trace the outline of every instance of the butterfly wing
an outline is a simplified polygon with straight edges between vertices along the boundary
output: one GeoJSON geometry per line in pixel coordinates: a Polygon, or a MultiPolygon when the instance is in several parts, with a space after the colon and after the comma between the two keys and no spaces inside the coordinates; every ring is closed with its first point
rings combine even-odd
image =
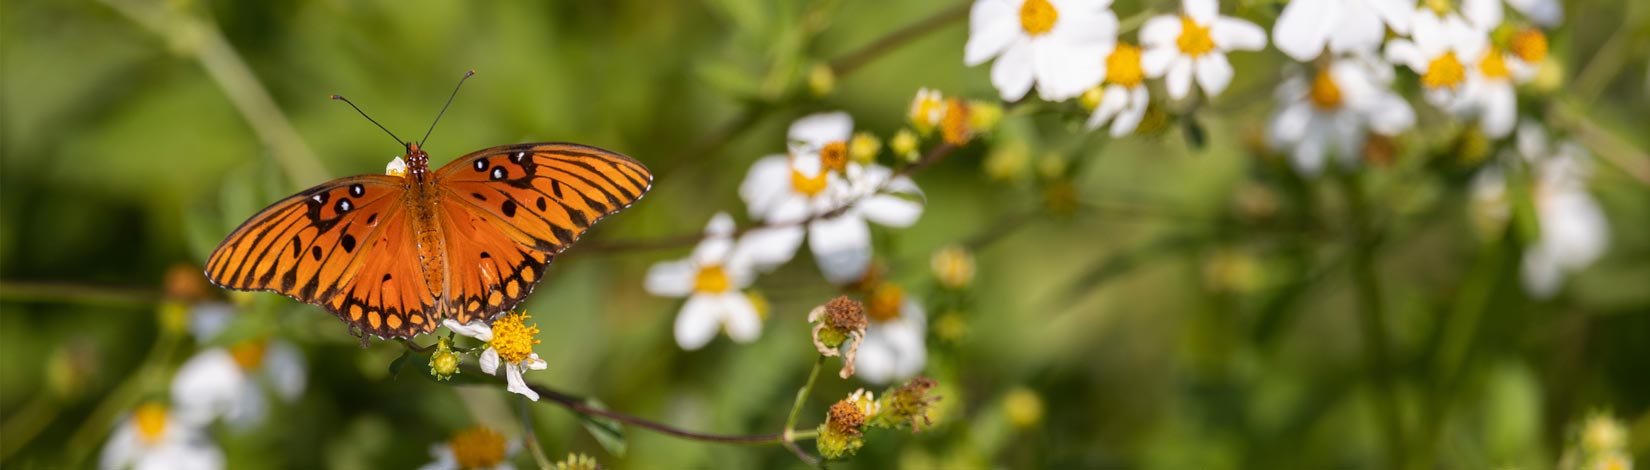
{"type": "Polygon", "coordinates": [[[403,202],[404,188],[402,178],[385,175],[362,175],[329,181],[272,204],[233,231],[209,257],[205,271],[209,280],[222,287],[240,290],[274,291],[306,303],[319,305],[365,332],[384,337],[408,337],[435,328],[436,294],[426,287],[403,202]]]}
{"type": "Polygon", "coordinates": [[[627,156],[594,147],[562,143],[540,143],[493,147],[457,159],[436,171],[437,186],[443,191],[443,227],[449,263],[448,316],[462,322],[488,318],[514,307],[530,293],[555,255],[570,246],[599,219],[632,205],[650,189],[652,176],[645,166],[627,156]]]}

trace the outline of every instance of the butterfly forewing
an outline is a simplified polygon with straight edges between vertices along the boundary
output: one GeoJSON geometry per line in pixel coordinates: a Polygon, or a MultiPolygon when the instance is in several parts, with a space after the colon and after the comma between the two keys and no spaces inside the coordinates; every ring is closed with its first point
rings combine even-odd
{"type": "Polygon", "coordinates": [[[407,336],[433,328],[434,296],[422,283],[415,249],[404,214],[402,179],[385,175],[363,175],[329,181],[271,205],[240,226],[212,253],[205,267],[209,280],[230,289],[275,291],[298,300],[322,306],[365,331],[382,337],[407,336]],[[360,283],[355,280],[369,276],[384,280],[403,275],[405,281],[360,283]]]}
{"type": "Polygon", "coordinates": [[[450,265],[448,315],[464,323],[475,318],[486,318],[513,307],[529,294],[553,256],[572,244],[595,222],[636,202],[650,187],[652,176],[644,166],[626,156],[598,148],[574,144],[548,143],[494,147],[463,156],[436,171],[437,182],[449,199],[460,202],[444,206],[450,265]]]}

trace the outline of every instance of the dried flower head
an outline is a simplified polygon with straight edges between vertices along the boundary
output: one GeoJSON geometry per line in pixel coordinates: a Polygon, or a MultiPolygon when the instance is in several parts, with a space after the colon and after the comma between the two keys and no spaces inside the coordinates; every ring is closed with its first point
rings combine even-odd
{"type": "Polygon", "coordinates": [[[813,341],[819,353],[826,357],[843,356],[845,364],[839,375],[845,379],[853,375],[853,365],[857,351],[864,338],[869,321],[866,315],[864,305],[845,296],[840,296],[810,311],[808,321],[815,324],[812,331],[813,341]],[[845,345],[846,353],[839,352],[845,345]]]}
{"type": "Polygon", "coordinates": [[[931,378],[919,376],[898,387],[885,391],[880,404],[881,411],[877,417],[876,424],[881,427],[896,428],[910,426],[913,432],[920,432],[923,426],[933,425],[928,413],[933,404],[942,398],[931,393],[938,384],[931,378]]]}
{"type": "Polygon", "coordinates": [[[829,408],[826,421],[819,426],[816,444],[821,455],[828,460],[833,460],[851,456],[863,445],[863,430],[867,423],[867,417],[851,398],[838,401],[829,408]]]}

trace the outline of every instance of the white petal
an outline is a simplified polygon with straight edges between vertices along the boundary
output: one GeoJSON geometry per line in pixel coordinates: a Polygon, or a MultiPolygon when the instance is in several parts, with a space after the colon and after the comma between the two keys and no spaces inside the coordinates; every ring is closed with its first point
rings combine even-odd
{"type": "Polygon", "coordinates": [[[1137,85],[1130,90],[1129,107],[1115,118],[1110,134],[1114,137],[1120,137],[1134,131],[1142,120],[1149,106],[1149,97],[1147,89],[1144,85],[1137,85]]]}
{"type": "Polygon", "coordinates": [[[675,337],[680,347],[689,351],[699,349],[709,342],[715,335],[719,327],[724,314],[714,297],[705,295],[694,295],[685,302],[675,321],[674,331],[675,337]]]}
{"type": "Polygon", "coordinates": [[[1369,112],[1370,128],[1381,135],[1392,136],[1413,127],[1416,118],[1413,109],[1409,103],[1395,93],[1387,92],[1379,96],[1369,112]]]}
{"type": "Polygon", "coordinates": [[[893,227],[908,227],[915,223],[923,211],[923,206],[920,200],[912,200],[900,196],[888,194],[878,194],[862,200],[858,205],[858,209],[866,219],[881,225],[893,227]]]}
{"type": "Polygon", "coordinates": [[[1508,5],[1524,14],[1528,19],[1545,28],[1552,28],[1557,26],[1563,21],[1563,14],[1562,5],[1556,0],[1507,0],[1508,5]]]}
{"type": "Polygon", "coordinates": [[[809,223],[808,243],[822,272],[829,281],[836,284],[843,284],[857,280],[862,276],[869,265],[871,258],[869,229],[864,220],[851,212],[838,217],[818,220],[809,223]]]}
{"type": "Polygon", "coordinates": [[[1342,11],[1342,17],[1332,25],[1337,29],[1330,34],[1329,47],[1337,53],[1347,53],[1377,50],[1385,37],[1386,28],[1372,5],[1362,0],[1345,1],[1346,10],[1342,11]]]}
{"type": "Polygon", "coordinates": [[[528,358],[524,359],[520,365],[528,369],[535,370],[546,370],[548,365],[537,353],[531,353],[528,358]]]}
{"type": "Polygon", "coordinates": [[[1511,133],[1517,117],[1516,94],[1511,84],[1503,82],[1491,85],[1485,91],[1483,112],[1480,116],[1480,125],[1486,136],[1496,140],[1511,133]]]}
{"type": "Polygon", "coordinates": [[[241,393],[249,380],[229,353],[221,348],[212,348],[199,353],[180,366],[173,377],[171,388],[172,400],[176,407],[173,413],[186,422],[197,425],[203,425],[216,417],[228,415],[234,412],[241,393]]]}
{"type": "Polygon", "coordinates": [[[1477,29],[1487,31],[1500,25],[1503,17],[1502,0],[1462,0],[1461,11],[1467,20],[1477,29]]]}
{"type": "MultiPolygon", "coordinates": [[[[1118,29],[1118,20],[1115,14],[1103,7],[1090,10],[1077,7],[1069,8],[1061,8],[1057,5],[1059,18],[1049,35],[1057,41],[1073,47],[1089,46],[1090,47],[1109,46],[1116,43],[1118,29]]],[[[1090,49],[1085,49],[1081,52],[1098,52],[1090,49]]],[[[1078,2],[1087,5],[1092,5],[1093,2],[1078,2]]],[[[1094,62],[1104,63],[1103,59],[1094,62]]]]}
{"type": "Polygon", "coordinates": [[[119,470],[128,467],[140,454],[140,444],[136,426],[129,416],[118,421],[111,436],[106,443],[99,458],[99,469],[104,470],[119,470]]]}
{"type": "Polygon", "coordinates": [[[1385,51],[1385,57],[1392,62],[1405,65],[1418,74],[1424,74],[1428,68],[1429,60],[1423,53],[1416,44],[1410,41],[1401,39],[1395,39],[1387,44],[1385,51]]]}
{"type": "Polygon", "coordinates": [[[762,326],[760,317],[755,307],[743,293],[737,292],[730,292],[721,295],[719,300],[725,313],[722,319],[726,330],[731,339],[740,343],[749,343],[759,338],[762,326]]]}
{"type": "Polygon", "coordinates": [[[1021,28],[1018,20],[1019,16],[1013,5],[1004,0],[977,0],[971,8],[970,23],[970,34],[965,46],[965,64],[969,66],[977,65],[999,54],[1017,39],[1021,37],[1021,28]]]}
{"type": "Polygon", "coordinates": [[[1178,56],[1170,66],[1165,77],[1166,84],[1170,97],[1177,100],[1185,98],[1190,92],[1194,73],[1192,60],[1184,56],[1178,56]]]}
{"type": "Polygon", "coordinates": [[[1120,86],[1112,84],[1104,87],[1102,98],[1100,102],[1085,124],[1085,128],[1091,130],[1097,128],[1110,120],[1129,105],[1127,92],[1120,86]]]}
{"type": "Polygon", "coordinates": [[[731,266],[745,265],[757,270],[766,271],[785,263],[793,258],[803,239],[806,230],[800,225],[788,225],[779,227],[752,230],[743,235],[730,261],[731,266]]]}
{"type": "Polygon", "coordinates": [[[229,327],[235,318],[234,306],[228,303],[212,301],[203,301],[195,304],[190,308],[188,329],[197,342],[203,343],[212,340],[220,333],[229,327]]]}
{"type": "Polygon", "coordinates": [[[1529,160],[1539,157],[1545,157],[1552,151],[1544,129],[1537,121],[1527,120],[1519,124],[1516,136],[1516,148],[1521,156],[1529,160]]]}
{"type": "Polygon", "coordinates": [[[1357,117],[1346,112],[1336,114],[1330,125],[1336,154],[1342,164],[1343,168],[1354,169],[1358,167],[1363,157],[1366,134],[1357,117]]]}
{"type": "Polygon", "coordinates": [[[496,349],[489,346],[481,353],[478,360],[480,368],[487,374],[496,375],[501,361],[500,357],[496,349]]]}
{"type": "Polygon", "coordinates": [[[1292,147],[1303,139],[1313,112],[1310,107],[1311,105],[1304,102],[1293,102],[1283,106],[1272,118],[1268,126],[1267,136],[1269,144],[1275,149],[1283,149],[1292,147]]]}
{"type": "Polygon", "coordinates": [[[1234,74],[1231,64],[1223,53],[1211,52],[1200,57],[1196,62],[1196,72],[1198,81],[1207,96],[1213,97],[1221,93],[1230,83],[1234,74]]]}
{"type": "Polygon", "coordinates": [[[1452,16],[1445,21],[1446,32],[1449,36],[1453,49],[1457,54],[1463,64],[1470,68],[1478,63],[1483,56],[1488,45],[1488,36],[1486,31],[1477,28],[1457,16],[1452,16]]]}
{"type": "Polygon", "coordinates": [[[868,332],[867,338],[863,341],[856,354],[854,366],[855,370],[855,376],[868,383],[875,384],[886,384],[894,379],[896,363],[896,353],[881,332],[868,332]]]}
{"type": "Polygon", "coordinates": [[[1139,34],[1142,45],[1149,49],[1156,48],[1175,48],[1177,40],[1182,31],[1182,19],[1176,15],[1160,15],[1150,18],[1142,27],[1139,34]]]}
{"type": "Polygon", "coordinates": [[[506,364],[507,391],[523,395],[534,401],[538,401],[539,397],[537,392],[528,387],[523,378],[521,369],[515,364],[506,364]]]}
{"type": "Polygon", "coordinates": [[[1292,58],[1299,61],[1310,61],[1321,54],[1328,40],[1333,24],[1326,20],[1338,4],[1329,0],[1297,0],[1288,3],[1277,20],[1273,30],[1273,42],[1277,48],[1292,58]]]}
{"type": "Polygon", "coordinates": [[[1609,237],[1608,222],[1599,204],[1583,187],[1561,187],[1550,192],[1539,205],[1541,236],[1540,244],[1547,248],[1556,264],[1569,270],[1579,270],[1595,262],[1607,250],[1609,237]]]}
{"type": "Polygon", "coordinates": [[[726,236],[709,235],[700,241],[690,256],[693,262],[701,266],[721,264],[725,262],[734,247],[734,241],[726,236]]]}
{"type": "Polygon", "coordinates": [[[1051,38],[1037,43],[1034,49],[1034,69],[1039,95],[1046,100],[1058,101],[1076,97],[1088,89],[1099,84],[1104,77],[1105,71],[1103,59],[1104,54],[1099,47],[1075,47],[1051,38]]]}
{"type": "Polygon", "coordinates": [[[1183,57],[1177,48],[1171,46],[1148,48],[1142,55],[1141,64],[1142,70],[1147,77],[1156,78],[1162,77],[1168,72],[1175,61],[1183,57]]]}
{"type": "Polygon", "coordinates": [[[1414,0],[1365,0],[1373,6],[1387,26],[1400,35],[1409,35],[1411,27],[1412,19],[1416,11],[1414,0]]]}
{"type": "Polygon", "coordinates": [[[287,402],[294,402],[306,387],[307,383],[307,370],[306,363],[302,354],[294,345],[285,341],[274,340],[270,343],[261,367],[263,373],[281,399],[287,402]]]}
{"type": "Polygon", "coordinates": [[[818,113],[805,116],[795,121],[789,129],[788,138],[793,141],[798,141],[808,144],[811,150],[816,151],[825,144],[833,142],[847,142],[851,136],[853,127],[853,120],[847,112],[830,112],[828,113],[818,113]]]}
{"type": "Polygon", "coordinates": [[[1263,29],[1251,22],[1230,17],[1219,17],[1210,28],[1210,36],[1221,50],[1261,50],[1266,44],[1266,34],[1263,29]]]}
{"type": "Polygon", "coordinates": [[[739,188],[739,194],[748,207],[748,212],[754,219],[765,220],[769,209],[779,195],[789,193],[791,184],[790,165],[785,155],[771,155],[758,160],[753,164],[739,188]]]}
{"type": "Polygon", "coordinates": [[[484,342],[491,341],[492,337],[491,329],[489,325],[481,320],[474,320],[467,324],[462,324],[452,319],[445,319],[443,325],[453,332],[460,335],[477,339],[484,342]]]}
{"type": "Polygon", "coordinates": [[[694,286],[699,266],[694,262],[687,260],[657,262],[649,268],[644,280],[644,289],[653,295],[669,297],[683,297],[690,293],[694,286]]]}
{"type": "Polygon", "coordinates": [[[1542,250],[1533,247],[1526,250],[1521,263],[1521,278],[1525,289],[1533,298],[1549,298],[1556,294],[1561,286],[1563,278],[1563,270],[1542,250]]]}
{"type": "Polygon", "coordinates": [[[736,230],[736,224],[730,215],[723,211],[718,211],[708,222],[704,232],[708,236],[732,237],[736,230]]]}
{"type": "Polygon", "coordinates": [[[1327,132],[1316,120],[1310,120],[1307,128],[1303,133],[1301,140],[1295,145],[1295,149],[1291,156],[1291,162],[1298,173],[1306,177],[1314,177],[1320,174],[1325,162],[1325,148],[1327,132]]]}
{"type": "Polygon", "coordinates": [[[992,82],[997,88],[1002,99],[1010,102],[1019,100],[1029,91],[1033,83],[1033,51],[1027,39],[1019,39],[1007,48],[992,66],[991,75],[992,82]]]}
{"type": "Polygon", "coordinates": [[[1218,4],[1217,0],[1183,0],[1182,5],[1184,13],[1201,25],[1207,25],[1214,21],[1218,15],[1218,4]]]}

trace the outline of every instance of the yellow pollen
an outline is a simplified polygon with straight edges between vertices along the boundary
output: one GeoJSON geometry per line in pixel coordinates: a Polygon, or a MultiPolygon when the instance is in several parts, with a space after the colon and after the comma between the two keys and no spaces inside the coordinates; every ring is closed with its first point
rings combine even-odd
{"type": "Polygon", "coordinates": [[[229,352],[236,363],[244,370],[250,371],[258,369],[261,365],[266,355],[268,347],[268,343],[267,339],[255,339],[235,344],[229,347],[229,352]]]}
{"type": "Polygon", "coordinates": [[[1510,76],[1510,72],[1506,65],[1504,55],[1501,50],[1493,47],[1486,52],[1486,56],[1479,62],[1480,70],[1485,77],[1493,79],[1505,79],[1510,76]]]}
{"type": "Polygon", "coordinates": [[[731,284],[728,277],[720,265],[711,265],[700,268],[695,278],[694,291],[704,293],[720,293],[725,292],[730,289],[731,284]]]}
{"type": "Polygon", "coordinates": [[[943,117],[941,131],[942,138],[945,142],[954,146],[963,146],[971,139],[973,131],[970,127],[969,108],[961,99],[951,98],[946,101],[946,109],[943,117]]]}
{"type": "Polygon", "coordinates": [[[1120,42],[1106,59],[1107,69],[1106,81],[1126,87],[1134,87],[1143,82],[1144,76],[1141,61],[1142,50],[1137,46],[1120,42]]]}
{"type": "Polygon", "coordinates": [[[1044,34],[1051,31],[1059,16],[1055,7],[1047,0],[1025,0],[1020,9],[1020,18],[1022,27],[1027,34],[1033,36],[1044,34]]]}
{"type": "Polygon", "coordinates": [[[879,322],[886,322],[899,318],[901,313],[901,307],[903,303],[903,289],[892,283],[881,283],[868,296],[866,304],[866,313],[873,320],[879,322]]]}
{"type": "Polygon", "coordinates": [[[827,184],[827,172],[822,170],[816,175],[810,178],[793,168],[791,172],[791,180],[793,188],[798,192],[811,197],[817,195],[825,189],[827,184]]]}
{"type": "Polygon", "coordinates": [[[1314,79],[1309,94],[1311,100],[1318,108],[1328,110],[1339,108],[1343,101],[1341,91],[1328,70],[1320,70],[1314,79]]]}
{"type": "Polygon", "coordinates": [[[133,421],[137,428],[139,438],[147,445],[153,446],[161,440],[167,424],[167,407],[161,403],[153,402],[147,402],[138,406],[133,413],[133,421]]]}
{"type": "Polygon", "coordinates": [[[840,141],[834,141],[826,144],[820,149],[820,157],[824,171],[844,171],[848,158],[847,143],[840,141]]]}
{"type": "Polygon", "coordinates": [[[1532,64],[1540,62],[1547,56],[1549,44],[1547,38],[1539,29],[1531,28],[1526,28],[1514,34],[1510,42],[1510,50],[1522,60],[1532,64]]]}
{"type": "Polygon", "coordinates": [[[404,178],[407,172],[404,160],[399,157],[395,157],[386,167],[386,174],[389,175],[404,178]]]}
{"type": "Polygon", "coordinates": [[[503,436],[498,433],[484,427],[477,426],[455,433],[448,443],[459,467],[464,469],[487,468],[495,467],[504,461],[506,448],[503,436]]]}
{"type": "Polygon", "coordinates": [[[1177,41],[1178,48],[1188,56],[1197,57],[1215,50],[1215,45],[1210,34],[1209,27],[1199,25],[1190,16],[1181,15],[1182,31],[1177,41]]]}
{"type": "Polygon", "coordinates": [[[489,343],[498,353],[501,359],[508,363],[515,364],[525,361],[533,354],[532,346],[541,343],[535,337],[540,331],[537,326],[526,326],[523,322],[532,317],[524,313],[511,313],[500,317],[492,324],[493,339],[489,343]]]}
{"type": "Polygon", "coordinates": [[[1424,85],[1429,88],[1440,88],[1447,87],[1452,89],[1460,85],[1464,79],[1465,68],[1453,52],[1447,52],[1431,61],[1426,72],[1422,75],[1421,80],[1424,85]]]}

